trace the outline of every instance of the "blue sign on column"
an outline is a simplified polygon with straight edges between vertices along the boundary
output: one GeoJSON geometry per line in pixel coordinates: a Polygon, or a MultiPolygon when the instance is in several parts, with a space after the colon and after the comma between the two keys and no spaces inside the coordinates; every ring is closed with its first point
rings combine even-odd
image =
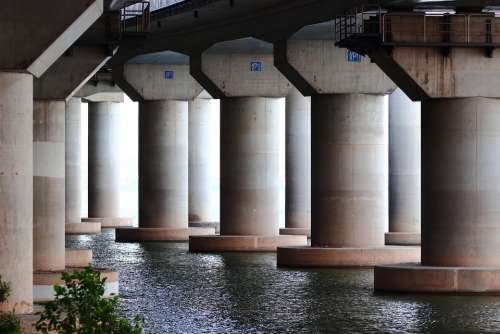
{"type": "Polygon", "coordinates": [[[250,64],[250,71],[253,72],[262,72],[262,61],[251,61],[250,64]]]}
{"type": "Polygon", "coordinates": [[[363,58],[363,56],[353,51],[349,50],[347,50],[346,54],[346,58],[348,62],[362,62],[363,58]]]}
{"type": "Polygon", "coordinates": [[[170,80],[174,79],[174,71],[168,70],[164,72],[164,76],[165,80],[170,80]]]}

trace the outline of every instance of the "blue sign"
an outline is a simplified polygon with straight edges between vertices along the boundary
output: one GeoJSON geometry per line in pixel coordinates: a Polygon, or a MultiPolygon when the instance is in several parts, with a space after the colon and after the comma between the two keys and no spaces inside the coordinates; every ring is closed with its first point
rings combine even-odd
{"type": "Polygon", "coordinates": [[[346,58],[348,62],[362,62],[363,58],[363,56],[353,51],[349,50],[347,50],[346,54],[346,58]]]}
{"type": "Polygon", "coordinates": [[[262,72],[262,61],[251,61],[250,64],[250,71],[253,72],[262,72]]]}
{"type": "Polygon", "coordinates": [[[174,79],[174,71],[168,70],[164,72],[164,76],[165,80],[170,80],[174,79]]]}

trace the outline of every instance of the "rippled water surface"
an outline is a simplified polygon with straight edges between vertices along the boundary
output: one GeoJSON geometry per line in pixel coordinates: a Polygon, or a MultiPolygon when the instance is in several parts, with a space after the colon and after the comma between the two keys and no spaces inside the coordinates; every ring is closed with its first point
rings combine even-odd
{"type": "Polygon", "coordinates": [[[67,236],[67,247],[93,249],[95,266],[110,267],[120,271],[120,299],[123,307],[129,316],[140,312],[145,318],[146,333],[376,333],[380,332],[401,333],[448,332],[500,332],[500,297],[401,295],[386,295],[374,294],[372,290],[372,270],[321,269],[317,270],[295,270],[275,268],[276,254],[190,254],[186,243],[151,243],[129,244],[115,243],[113,230],[96,236],[67,236]]]}

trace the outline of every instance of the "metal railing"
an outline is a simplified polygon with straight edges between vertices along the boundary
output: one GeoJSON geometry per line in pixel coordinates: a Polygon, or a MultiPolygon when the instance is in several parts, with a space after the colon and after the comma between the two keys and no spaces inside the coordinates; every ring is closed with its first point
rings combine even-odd
{"type": "Polygon", "coordinates": [[[388,45],[411,46],[427,45],[446,46],[473,46],[496,47],[500,46],[500,18],[491,13],[451,14],[444,13],[406,12],[387,12],[380,8],[362,8],[349,13],[336,17],[334,21],[336,42],[341,41],[355,35],[369,35],[376,36],[381,39],[382,44],[388,45]]]}
{"type": "Polygon", "coordinates": [[[121,11],[121,27],[122,33],[146,33],[150,31],[150,21],[151,23],[150,15],[151,17],[150,2],[148,1],[142,1],[138,2],[134,1],[129,1],[121,11]]]}

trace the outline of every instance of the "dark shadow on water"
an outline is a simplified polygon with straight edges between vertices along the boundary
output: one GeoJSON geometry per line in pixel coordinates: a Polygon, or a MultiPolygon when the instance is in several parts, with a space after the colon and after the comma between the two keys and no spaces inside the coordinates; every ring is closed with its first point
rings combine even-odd
{"type": "Polygon", "coordinates": [[[299,270],[276,268],[276,256],[272,253],[247,254],[243,253],[213,254],[189,254],[187,243],[114,243],[114,231],[110,230],[98,236],[67,236],[67,247],[93,249],[95,266],[110,267],[120,271],[120,304],[128,316],[138,313],[145,315],[147,333],[155,334],[168,333],[439,333],[500,332],[500,297],[476,296],[452,296],[385,294],[374,293],[372,289],[373,279],[373,270],[335,269],[317,269],[299,270]]]}

